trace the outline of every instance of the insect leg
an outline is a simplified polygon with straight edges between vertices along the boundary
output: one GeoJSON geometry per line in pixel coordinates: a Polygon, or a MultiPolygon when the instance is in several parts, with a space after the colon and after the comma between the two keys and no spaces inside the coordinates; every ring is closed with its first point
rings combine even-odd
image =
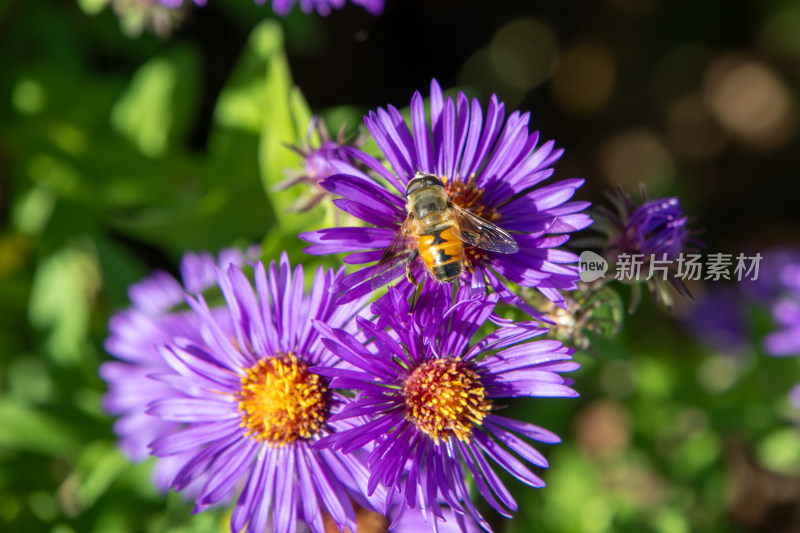
{"type": "Polygon", "coordinates": [[[409,311],[410,314],[413,313],[417,299],[419,291],[419,285],[416,280],[411,270],[411,266],[414,261],[419,256],[418,249],[414,249],[406,264],[406,276],[409,282],[414,285],[414,291],[412,295],[412,299],[411,304],[409,311]]]}
{"type": "Polygon", "coordinates": [[[411,271],[411,267],[412,263],[416,260],[419,255],[417,249],[414,249],[406,264],[406,276],[409,282],[415,286],[415,290],[418,286],[418,284],[412,272],[411,271]]]}
{"type": "Polygon", "coordinates": [[[415,310],[419,297],[423,289],[424,285],[427,280],[424,278],[422,284],[415,286],[415,289],[411,297],[411,304],[409,310],[409,314],[413,314],[415,310]]]}

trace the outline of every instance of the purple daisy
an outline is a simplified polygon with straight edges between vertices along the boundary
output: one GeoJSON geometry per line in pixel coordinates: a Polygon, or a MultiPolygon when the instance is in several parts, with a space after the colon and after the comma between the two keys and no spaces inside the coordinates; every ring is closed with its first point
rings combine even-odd
{"type": "Polygon", "coordinates": [[[364,307],[365,299],[338,307],[332,299],[329,289],[344,273],[317,269],[310,294],[303,294],[304,277],[301,265],[292,271],[285,252],[278,267],[273,261],[268,270],[260,262],[255,265],[255,290],[245,275],[234,265],[216,275],[226,304],[224,321],[210,310],[203,298],[186,300],[199,319],[202,339],[176,339],[159,350],[170,368],[152,377],[172,387],[173,392],[149,404],[148,413],[166,422],[183,425],[181,429],[167,432],[150,445],[156,457],[189,456],[170,484],[179,491],[201,479],[194,509],[195,513],[228,498],[237,497],[230,524],[232,531],[264,532],[271,518],[271,531],[282,533],[296,530],[298,518],[305,521],[315,533],[323,533],[326,511],[338,528],[356,530],[356,517],[352,502],[369,507],[359,488],[366,486],[367,472],[358,455],[342,457],[329,450],[314,449],[313,443],[337,430],[352,428],[353,422],[332,422],[330,416],[341,410],[346,398],[329,390],[325,378],[311,371],[311,367],[332,368],[341,361],[326,349],[311,321],[354,332],[353,316],[364,307]]]}
{"type": "Polygon", "coordinates": [[[792,254],[787,250],[769,253],[765,259],[766,276],[764,283],[772,286],[765,288],[765,292],[773,292],[772,315],[779,329],[766,337],[764,343],[765,350],[771,355],[780,356],[800,355],[800,262],[796,253],[792,254]]]}
{"type": "Polygon", "coordinates": [[[721,352],[734,352],[750,346],[751,336],[748,317],[752,310],[769,308],[776,322],[780,326],[779,330],[765,338],[765,351],[776,356],[800,354],[800,267],[800,249],[787,247],[758,252],[750,251],[744,255],[751,258],[760,257],[755,270],[733,285],[706,286],[698,301],[694,304],[685,322],[689,331],[712,348],[721,352]]]}
{"type": "MultiPolygon", "coordinates": [[[[367,168],[368,173],[345,163],[335,163],[334,168],[340,173],[321,182],[325,189],[342,197],[333,202],[341,209],[375,227],[369,228],[332,228],[301,234],[301,238],[313,244],[305,249],[310,254],[350,253],[344,262],[358,264],[377,262],[407,216],[405,195],[409,181],[418,171],[440,177],[452,203],[494,224],[513,235],[520,250],[513,254],[496,253],[470,246],[465,247],[461,282],[481,293],[488,285],[506,302],[516,304],[534,317],[538,314],[509,289],[508,282],[536,288],[552,301],[564,302],[559,291],[575,289],[578,277],[575,254],[557,249],[569,239],[568,233],[587,227],[592,221],[583,211],[589,206],[588,202],[568,201],[584,180],[572,179],[539,186],[554,173],[550,167],[563,153],[550,141],[540,146],[538,132],[531,133],[528,127],[529,113],[514,112],[505,118],[505,106],[492,95],[485,117],[480,102],[459,92],[455,100],[445,97],[435,79],[431,83],[430,113],[427,118],[422,97],[418,91],[411,100],[411,130],[393,105],[370,113],[364,123],[391,167],[390,172],[378,160],[359,150],[348,149],[348,153],[367,168]]],[[[345,302],[372,291],[374,266],[362,269],[348,276],[340,288],[345,302]]],[[[424,274],[418,261],[414,267],[416,280],[424,274]]],[[[408,292],[414,286],[401,281],[401,288],[408,292]]],[[[398,269],[387,281],[403,273],[398,269]]]]}
{"type": "MultiPolygon", "coordinates": [[[[315,12],[323,16],[329,15],[333,10],[340,9],[345,6],[346,0],[272,0],[272,6],[275,13],[281,16],[285,16],[290,13],[295,4],[299,4],[301,11],[306,14],[315,12]]],[[[351,3],[361,6],[373,15],[377,16],[381,14],[384,8],[385,0],[350,0],[351,3]]],[[[175,9],[180,8],[185,0],[157,0],[163,5],[175,9]]],[[[194,0],[195,4],[202,6],[206,4],[208,0],[194,0]]],[[[263,5],[267,3],[267,0],[255,0],[256,4],[263,5]]]]}
{"type": "MultiPolygon", "coordinates": [[[[151,379],[148,375],[169,369],[156,347],[178,336],[200,341],[199,322],[194,313],[175,309],[184,303],[184,292],[202,292],[215,284],[214,271],[217,265],[224,268],[231,264],[239,266],[245,262],[245,255],[237,250],[225,250],[216,258],[208,252],[184,254],[180,266],[180,281],[165,271],[156,271],[142,281],[130,287],[128,293],[133,307],[114,313],[109,322],[109,336],[105,342],[105,349],[118,360],[101,364],[99,372],[109,386],[103,401],[105,411],[119,417],[113,427],[119,437],[118,446],[128,458],[134,461],[142,461],[150,455],[148,444],[156,437],[177,428],[179,424],[159,420],[145,413],[148,402],[172,393],[171,386],[151,379]]],[[[154,483],[160,490],[166,490],[180,457],[155,464],[154,483]]]]}
{"type": "MultiPolygon", "coordinates": [[[[770,292],[777,295],[772,306],[772,316],[777,325],[778,329],[765,337],[764,342],[764,349],[768,354],[779,357],[800,355],[800,261],[797,250],[787,249],[774,251],[765,257],[766,276],[763,282],[766,286],[763,292],[770,292]]],[[[796,407],[800,408],[800,384],[790,391],[790,401],[796,407]]]]}
{"type": "Polygon", "coordinates": [[[660,259],[665,256],[667,260],[674,261],[681,252],[685,251],[690,241],[690,232],[688,228],[688,218],[681,209],[678,197],[661,198],[648,201],[643,190],[644,202],[640,205],[635,205],[630,196],[620,190],[616,196],[612,196],[611,200],[616,208],[616,213],[600,207],[603,223],[598,223],[597,228],[607,234],[608,240],[604,256],[613,261],[621,254],[643,254],[648,258],[652,253],[660,259]]]}
{"type": "MultiPolygon", "coordinates": [[[[656,264],[667,272],[650,277],[646,272],[641,280],[651,277],[647,282],[654,299],[670,308],[674,299],[667,288],[670,284],[680,295],[691,298],[691,294],[678,276],[676,259],[683,253],[699,247],[701,243],[693,238],[688,226],[689,219],[684,213],[677,197],[648,200],[646,192],[642,187],[643,204],[636,205],[628,194],[620,189],[616,195],[608,195],[617,212],[601,207],[597,208],[596,230],[605,234],[603,256],[624,273],[629,265],[656,264]]],[[[639,302],[641,291],[638,278],[628,276],[634,287],[628,311],[633,312],[639,302]]],[[[618,279],[627,279],[617,271],[618,279]]]]}
{"type": "MultiPolygon", "coordinates": [[[[790,246],[771,249],[763,253],[763,257],[759,264],[758,279],[744,279],[740,285],[744,297],[757,304],[771,304],[788,292],[800,294],[800,286],[795,272],[800,264],[800,248],[790,246]]],[[[756,253],[750,253],[751,257],[756,253]]]]}
{"type": "Polygon", "coordinates": [[[772,306],[772,316],[778,326],[778,330],[768,335],[765,339],[764,347],[769,354],[777,356],[785,356],[800,355],[800,304],[799,295],[786,295],[772,306]]]}
{"type": "Polygon", "coordinates": [[[413,314],[403,294],[395,287],[371,306],[378,323],[358,318],[363,338],[357,339],[348,332],[317,322],[324,344],[334,353],[352,365],[352,369],[320,368],[315,371],[333,378],[331,387],[358,390],[356,399],[331,419],[342,420],[365,416],[369,421],[320,439],[315,446],[351,454],[369,444],[375,445],[368,457],[370,492],[382,485],[394,488],[409,509],[419,508],[427,519],[444,520],[440,501],[454,510],[458,521],[470,515],[486,530],[490,528],[470,500],[466,477],[470,474],[483,498],[502,515],[508,517],[518,506],[491,466],[487,458],[532,488],[545,486],[514,454],[539,467],[547,467],[547,459],[516,434],[541,442],[554,443],[561,441],[555,434],[534,425],[497,415],[503,397],[574,397],[578,395],[559,374],[579,368],[570,356],[574,351],[553,340],[525,342],[548,331],[532,321],[506,325],[471,345],[471,340],[493,312],[499,295],[472,297],[468,286],[459,287],[454,305],[450,286],[429,284],[423,289],[413,314]]]}

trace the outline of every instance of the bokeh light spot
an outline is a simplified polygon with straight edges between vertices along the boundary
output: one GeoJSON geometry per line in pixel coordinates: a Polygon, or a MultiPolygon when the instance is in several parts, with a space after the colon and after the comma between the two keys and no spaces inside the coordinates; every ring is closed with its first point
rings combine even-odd
{"type": "Polygon", "coordinates": [[[623,405],[617,402],[609,400],[597,400],[584,408],[577,416],[575,423],[575,431],[578,442],[583,450],[591,456],[600,457],[612,457],[623,453],[630,445],[632,433],[630,415],[623,405]]]}
{"type": "Polygon", "coordinates": [[[498,77],[505,83],[519,90],[526,91],[539,85],[549,78],[555,68],[558,55],[558,46],[555,34],[550,28],[533,19],[521,19],[504,26],[494,36],[488,50],[490,65],[498,77]]]}
{"type": "Polygon", "coordinates": [[[608,103],[613,91],[616,67],[613,56],[606,46],[597,44],[585,44],[571,47],[564,51],[553,79],[551,88],[556,102],[567,112],[578,115],[592,114],[601,110],[608,103]]]}
{"type": "Polygon", "coordinates": [[[712,112],[725,128],[744,142],[752,146],[767,149],[777,148],[786,141],[794,130],[795,116],[791,95],[785,84],[771,68],[763,63],[748,59],[732,57],[725,57],[712,64],[707,73],[705,87],[705,97],[712,112]]]}
{"type": "Polygon", "coordinates": [[[601,373],[600,380],[604,391],[606,395],[617,398],[622,398],[627,396],[635,391],[634,372],[631,363],[627,361],[609,361],[605,366],[601,373]]]}
{"type": "Polygon", "coordinates": [[[671,105],[667,113],[666,122],[667,137],[671,146],[680,154],[697,159],[704,159],[714,156],[724,147],[726,139],[725,133],[704,102],[701,96],[697,94],[691,94],[679,99],[671,105]]]}
{"type": "Polygon", "coordinates": [[[614,136],[601,146],[599,157],[600,166],[610,184],[619,185],[628,190],[637,190],[640,183],[644,183],[647,188],[655,194],[666,189],[673,179],[675,174],[675,164],[671,154],[659,136],[653,131],[641,128],[629,130],[614,136]]]}
{"type": "Polygon", "coordinates": [[[711,393],[718,394],[730,389],[738,380],[742,373],[742,361],[733,357],[726,355],[719,355],[707,358],[699,367],[697,373],[698,380],[702,387],[711,393]]]}
{"type": "Polygon", "coordinates": [[[495,94],[509,107],[518,105],[525,96],[526,92],[508,84],[495,74],[491,61],[488,46],[479,50],[466,60],[462,66],[459,73],[460,84],[474,87],[476,91],[484,95],[495,94]]]}
{"type": "Polygon", "coordinates": [[[23,78],[16,83],[12,91],[11,102],[15,109],[24,114],[31,115],[38,113],[44,107],[45,99],[45,93],[43,87],[37,81],[27,78],[23,78]]]}
{"type": "Polygon", "coordinates": [[[756,452],[758,462],[773,472],[781,474],[800,474],[800,435],[795,428],[790,427],[773,431],[761,440],[758,444],[756,452]]]}

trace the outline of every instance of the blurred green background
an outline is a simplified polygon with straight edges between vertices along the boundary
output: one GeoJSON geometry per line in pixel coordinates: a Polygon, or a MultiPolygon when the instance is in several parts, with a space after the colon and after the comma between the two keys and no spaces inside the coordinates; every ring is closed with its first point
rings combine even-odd
{"type": "MultiPolygon", "coordinates": [[[[116,18],[125,1],[0,0],[0,457],[0,530],[12,532],[95,533],[228,531],[225,510],[195,516],[177,494],[159,495],[149,484],[149,465],[130,465],[113,447],[112,420],[99,408],[104,386],[97,374],[109,313],[127,305],[126,287],[157,267],[174,273],[183,252],[262,243],[267,259],[286,249],[294,263],[337,265],[340,258],[305,257],[297,232],[330,224],[334,213],[324,205],[305,215],[285,211],[305,190],[274,191],[286,171],[303,163],[285,144],[303,145],[311,112],[324,116],[334,132],[343,124],[354,130],[367,110],[390,103],[405,108],[416,89],[426,95],[431,77],[483,99],[495,91],[509,108],[532,112],[532,125],[567,151],[556,167],[556,177],[586,177],[578,198],[603,202],[602,192],[618,184],[635,194],[641,181],[652,195],[678,194],[711,253],[762,250],[777,244],[800,245],[798,103],[800,88],[800,1],[597,0],[556,2],[453,0],[391,0],[377,19],[352,5],[326,18],[295,13],[282,20],[248,0],[213,0],[204,9],[190,9],[169,37],[142,32],[135,12],[116,18]]],[[[798,360],[766,358],[759,341],[772,327],[767,312],[750,313],[751,342],[730,354],[694,341],[684,329],[692,304],[685,301],[669,314],[646,300],[616,340],[577,356],[584,367],[573,376],[582,398],[520,401],[509,406],[513,414],[556,431],[565,442],[544,450],[551,462],[544,490],[532,490],[510,481],[521,508],[513,522],[490,516],[498,531],[581,532],[800,531],[800,416],[787,405],[786,393],[800,378],[798,360]]]]}

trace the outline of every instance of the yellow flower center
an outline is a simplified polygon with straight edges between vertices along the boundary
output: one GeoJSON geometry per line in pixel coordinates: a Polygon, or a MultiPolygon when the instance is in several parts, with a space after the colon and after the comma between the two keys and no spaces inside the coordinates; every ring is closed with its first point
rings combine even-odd
{"type": "Polygon", "coordinates": [[[264,357],[247,370],[241,381],[241,388],[238,394],[239,408],[242,419],[242,427],[246,428],[247,435],[276,447],[294,443],[299,438],[307,439],[319,432],[325,421],[328,409],[327,400],[327,387],[320,381],[320,376],[309,372],[307,364],[291,353],[287,355],[279,353],[275,357],[264,357]]]}
{"type": "Polygon", "coordinates": [[[468,443],[473,427],[481,425],[484,418],[491,408],[491,401],[486,397],[486,393],[478,374],[470,368],[466,362],[455,359],[440,359],[427,362],[414,370],[405,382],[403,393],[407,410],[406,417],[438,444],[440,439],[445,440],[452,436],[468,443]]]}
{"type": "Polygon", "coordinates": [[[441,178],[445,186],[445,190],[453,203],[463,209],[471,211],[474,214],[488,221],[493,222],[498,216],[495,210],[485,206],[482,199],[484,190],[475,186],[475,174],[472,174],[466,182],[463,182],[459,176],[451,180],[445,176],[441,178]]]}

